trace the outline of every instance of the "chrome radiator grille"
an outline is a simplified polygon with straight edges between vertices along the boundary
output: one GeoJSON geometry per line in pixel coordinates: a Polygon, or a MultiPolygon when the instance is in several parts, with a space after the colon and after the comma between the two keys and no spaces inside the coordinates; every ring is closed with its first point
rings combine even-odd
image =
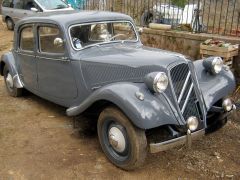
{"type": "Polygon", "coordinates": [[[177,101],[180,111],[182,114],[185,120],[187,120],[187,118],[191,116],[195,116],[199,119],[202,119],[201,114],[202,114],[201,109],[199,105],[198,99],[196,95],[196,93],[194,89],[194,85],[188,64],[183,63],[175,66],[170,70],[170,74],[173,87],[173,92],[175,93],[177,101]]]}

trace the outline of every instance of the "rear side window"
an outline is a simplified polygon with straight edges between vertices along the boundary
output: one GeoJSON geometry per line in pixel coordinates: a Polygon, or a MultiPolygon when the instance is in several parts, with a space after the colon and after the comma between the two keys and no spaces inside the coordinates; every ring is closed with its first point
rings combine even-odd
{"type": "Polygon", "coordinates": [[[30,51],[34,51],[34,39],[33,28],[31,25],[30,27],[26,27],[21,30],[20,41],[20,48],[21,50],[30,51]]]}
{"type": "Polygon", "coordinates": [[[13,7],[17,9],[23,9],[24,7],[24,1],[22,0],[13,0],[13,7]]]}
{"type": "Polygon", "coordinates": [[[3,7],[9,7],[10,8],[11,7],[12,9],[13,5],[13,1],[11,0],[4,0],[2,4],[3,7]]]}
{"type": "Polygon", "coordinates": [[[59,29],[56,27],[55,27],[42,26],[38,28],[39,42],[41,43],[39,44],[40,52],[51,53],[64,53],[64,45],[57,45],[55,44],[54,46],[54,41],[55,43],[56,39],[62,39],[62,37],[59,29]]]}

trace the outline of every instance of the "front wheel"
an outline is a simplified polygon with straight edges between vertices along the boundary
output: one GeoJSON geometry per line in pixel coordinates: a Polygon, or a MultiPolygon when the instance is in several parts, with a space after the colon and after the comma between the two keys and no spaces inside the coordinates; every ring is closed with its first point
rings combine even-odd
{"type": "Polygon", "coordinates": [[[15,87],[13,80],[13,77],[7,66],[4,66],[4,68],[3,72],[6,88],[9,95],[14,97],[18,97],[22,95],[22,88],[19,88],[15,87]]]}
{"type": "Polygon", "coordinates": [[[104,152],[110,161],[115,165],[123,169],[128,170],[134,169],[142,165],[144,161],[147,154],[147,142],[146,138],[145,131],[134,126],[126,116],[118,109],[114,107],[110,107],[103,110],[99,117],[98,122],[98,135],[101,146],[104,152]]]}

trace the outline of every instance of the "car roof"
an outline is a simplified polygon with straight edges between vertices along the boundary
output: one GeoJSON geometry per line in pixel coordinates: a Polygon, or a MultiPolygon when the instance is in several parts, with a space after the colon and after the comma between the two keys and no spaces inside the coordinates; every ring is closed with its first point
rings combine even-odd
{"type": "Polygon", "coordinates": [[[119,13],[103,11],[85,11],[67,10],[69,11],[64,11],[37,13],[35,15],[24,18],[18,22],[17,26],[19,26],[26,23],[37,22],[50,23],[54,23],[58,24],[62,26],[67,26],[78,23],[85,23],[101,21],[123,20],[133,21],[131,17],[127,15],[119,13]]]}

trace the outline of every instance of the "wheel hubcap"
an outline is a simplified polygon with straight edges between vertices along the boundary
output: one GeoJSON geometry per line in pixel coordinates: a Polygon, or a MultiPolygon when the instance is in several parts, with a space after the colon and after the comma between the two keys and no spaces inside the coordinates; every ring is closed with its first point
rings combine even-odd
{"type": "Polygon", "coordinates": [[[8,73],[6,79],[6,83],[8,87],[12,89],[13,87],[13,79],[10,73],[8,73]]]}
{"type": "Polygon", "coordinates": [[[111,127],[109,130],[108,136],[109,138],[109,142],[111,146],[112,146],[115,151],[120,152],[120,153],[124,151],[126,147],[126,141],[124,135],[120,129],[116,127],[111,127]]]}

